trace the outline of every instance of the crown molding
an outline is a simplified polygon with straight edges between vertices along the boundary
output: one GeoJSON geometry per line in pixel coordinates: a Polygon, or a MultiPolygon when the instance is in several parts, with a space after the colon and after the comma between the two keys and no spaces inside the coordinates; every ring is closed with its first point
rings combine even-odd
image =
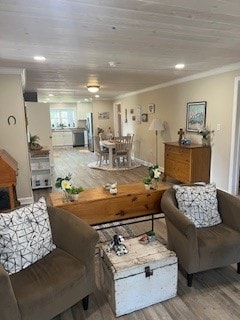
{"type": "Polygon", "coordinates": [[[138,94],[155,90],[167,87],[186,82],[195,80],[220,74],[240,69],[240,63],[234,63],[236,64],[232,64],[210,70],[185,77],[171,81],[161,84],[153,86],[143,89],[137,91],[131,92],[115,97],[114,100],[124,98],[138,94]]]}

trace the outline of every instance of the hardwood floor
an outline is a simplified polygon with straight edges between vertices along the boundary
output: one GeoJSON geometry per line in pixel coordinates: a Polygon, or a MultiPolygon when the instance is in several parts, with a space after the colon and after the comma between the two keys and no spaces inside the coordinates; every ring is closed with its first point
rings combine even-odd
{"type": "Polygon", "coordinates": [[[84,188],[90,188],[97,187],[101,186],[106,183],[113,183],[116,181],[120,184],[131,182],[141,182],[148,173],[147,166],[142,166],[130,170],[110,171],[104,171],[102,170],[89,168],[87,165],[97,159],[96,155],[85,148],[78,148],[67,147],[65,148],[55,148],[53,152],[54,166],[52,174],[52,180],[53,186],[52,190],[50,189],[39,189],[34,191],[34,198],[35,200],[39,198],[39,196],[44,195],[48,201],[48,196],[49,192],[53,191],[57,191],[54,185],[57,177],[65,177],[69,173],[73,174],[72,175],[71,183],[75,185],[80,185],[84,188]]]}
{"type": "MultiPolygon", "coordinates": [[[[178,271],[178,288],[176,297],[168,300],[118,318],[122,320],[148,320],[152,319],[177,320],[235,320],[240,319],[240,276],[236,271],[236,264],[228,267],[202,272],[194,276],[193,285],[190,289],[187,285],[186,280],[182,273],[178,271]]],[[[53,181],[59,176],[63,177],[70,172],[72,176],[73,183],[79,183],[85,188],[99,186],[105,183],[117,181],[119,183],[123,183],[139,181],[147,174],[147,168],[143,166],[132,170],[113,172],[109,172],[88,168],[87,164],[95,160],[95,155],[81,148],[68,148],[54,150],[54,161],[55,165],[53,175],[53,181]]],[[[99,257],[96,253],[96,276],[97,288],[94,293],[90,295],[89,309],[84,312],[80,303],[77,307],[77,315],[73,319],[96,320],[112,320],[116,319],[100,287],[99,264],[99,257]]],[[[155,222],[155,229],[157,236],[159,235],[166,240],[167,235],[164,220],[162,219],[155,222]]],[[[34,195],[37,199],[41,194],[46,196],[50,190],[42,190],[34,191],[34,195]]],[[[133,226],[141,232],[143,227],[149,231],[149,225],[144,226],[140,225],[133,226]]]]}

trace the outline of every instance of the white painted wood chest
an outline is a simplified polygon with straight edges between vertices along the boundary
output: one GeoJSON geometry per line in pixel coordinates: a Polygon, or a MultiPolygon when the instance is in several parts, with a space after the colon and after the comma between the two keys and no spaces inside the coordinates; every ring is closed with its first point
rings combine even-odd
{"type": "Polygon", "coordinates": [[[177,259],[175,253],[169,250],[157,240],[146,245],[139,243],[138,238],[134,238],[125,241],[125,244],[129,250],[129,253],[122,256],[117,256],[114,251],[107,252],[107,245],[103,245],[101,249],[100,259],[101,273],[101,285],[111,307],[116,316],[120,316],[165,300],[176,296],[177,290],[177,275],[178,271],[177,264],[177,259]]]}

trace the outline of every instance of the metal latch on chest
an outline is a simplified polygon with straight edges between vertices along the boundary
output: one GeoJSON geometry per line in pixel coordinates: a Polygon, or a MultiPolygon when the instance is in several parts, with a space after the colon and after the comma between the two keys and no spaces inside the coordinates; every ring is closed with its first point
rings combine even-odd
{"type": "Polygon", "coordinates": [[[151,268],[148,266],[146,267],[145,268],[145,276],[148,277],[149,277],[153,275],[153,269],[149,269],[151,268]]]}

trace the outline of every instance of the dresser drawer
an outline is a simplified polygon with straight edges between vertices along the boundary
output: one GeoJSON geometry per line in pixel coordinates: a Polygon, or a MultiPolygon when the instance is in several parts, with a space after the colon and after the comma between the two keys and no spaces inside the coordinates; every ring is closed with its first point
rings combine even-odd
{"type": "Polygon", "coordinates": [[[175,178],[177,180],[187,183],[191,182],[190,173],[190,166],[183,162],[175,162],[174,160],[168,159],[165,164],[165,169],[164,173],[166,176],[170,176],[175,178]]]}
{"type": "Polygon", "coordinates": [[[173,160],[180,161],[185,161],[189,162],[190,156],[190,154],[191,150],[182,148],[177,146],[166,146],[165,150],[165,154],[167,158],[169,158],[173,160]]]}

